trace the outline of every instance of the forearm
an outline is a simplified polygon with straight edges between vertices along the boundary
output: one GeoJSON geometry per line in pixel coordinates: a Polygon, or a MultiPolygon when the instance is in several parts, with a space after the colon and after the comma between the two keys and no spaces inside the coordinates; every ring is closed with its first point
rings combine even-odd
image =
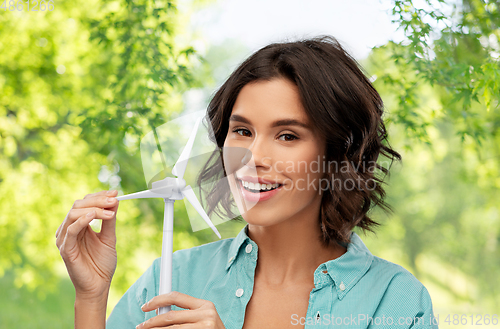
{"type": "Polygon", "coordinates": [[[94,300],[85,299],[77,296],[75,300],[75,329],[105,329],[106,323],[106,314],[107,302],[108,294],[107,294],[101,298],[94,300]]]}

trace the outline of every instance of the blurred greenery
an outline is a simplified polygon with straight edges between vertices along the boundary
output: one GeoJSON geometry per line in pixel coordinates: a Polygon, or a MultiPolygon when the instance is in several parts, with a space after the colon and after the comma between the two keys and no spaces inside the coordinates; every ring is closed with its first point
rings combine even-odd
{"type": "Polygon", "coordinates": [[[394,13],[396,20],[404,30],[407,38],[399,43],[391,42],[374,50],[364,64],[366,69],[377,80],[373,83],[385,101],[391,146],[403,151],[403,162],[394,166],[387,191],[389,203],[394,206],[395,214],[384,220],[385,226],[376,236],[366,240],[371,249],[399,263],[403,263],[421,280],[425,282],[434,298],[435,308],[444,313],[492,313],[500,310],[500,291],[494,283],[498,280],[500,252],[500,130],[499,92],[500,82],[498,72],[500,14],[498,4],[486,1],[465,0],[453,7],[443,1],[426,1],[427,7],[416,7],[412,1],[395,1],[394,13]],[[445,16],[444,11],[453,12],[450,16],[445,16]]]}
{"type": "Polygon", "coordinates": [[[49,327],[55,329],[69,328],[73,326],[74,302],[73,286],[70,280],[61,280],[57,283],[56,288],[53,292],[49,292],[42,301],[29,289],[25,287],[16,287],[14,283],[15,279],[15,275],[13,271],[7,271],[0,281],[0,290],[2,293],[2,298],[0,298],[0,306],[3,310],[0,313],[0,323],[3,328],[45,328],[49,327]]]}
{"type": "MultiPolygon", "coordinates": [[[[187,10],[180,12],[173,1],[96,1],[59,2],[53,12],[7,12],[0,16],[0,144],[0,203],[2,207],[0,218],[0,277],[8,270],[12,271],[14,287],[27,289],[41,300],[56,291],[62,277],[68,278],[55,244],[55,232],[75,200],[102,189],[118,189],[127,193],[142,190],[145,186],[138,146],[143,135],[181,112],[183,92],[202,83],[192,73],[195,66],[202,66],[203,59],[196,54],[184,36],[187,10]]],[[[110,310],[118,298],[157,257],[160,251],[163,204],[154,200],[134,200],[120,205],[117,228],[119,263],[113,281],[110,310]]],[[[214,240],[213,233],[203,231],[190,234],[189,220],[176,220],[175,250],[214,240]]],[[[175,218],[188,219],[182,202],[176,202],[175,218]]]]}
{"type": "MultiPolygon", "coordinates": [[[[7,12],[0,15],[0,252],[0,326],[59,327],[68,327],[72,324],[74,292],[55,244],[55,232],[75,200],[104,189],[117,189],[125,194],[145,188],[139,149],[140,139],[149,131],[176,116],[186,107],[186,95],[199,92],[207,101],[214,90],[249,52],[237,39],[213,45],[203,54],[196,51],[187,29],[190,12],[211,1],[191,1],[183,11],[175,1],[77,0],[70,2],[57,2],[53,12],[7,12]],[[26,318],[26,309],[34,316],[26,318]]],[[[363,238],[374,254],[403,265],[415,274],[429,288],[437,313],[491,313],[500,310],[500,293],[495,285],[500,267],[500,143],[499,78],[498,70],[500,9],[497,2],[482,0],[464,0],[455,2],[392,0],[394,19],[405,32],[404,40],[375,48],[362,64],[385,100],[387,125],[392,146],[403,154],[403,165],[393,164],[387,187],[388,200],[395,210],[390,216],[374,209],[374,215],[384,226],[375,234],[363,238]]],[[[108,314],[119,298],[160,253],[163,203],[156,200],[132,200],[121,204],[118,212],[117,231],[118,266],[112,285],[108,314]]],[[[216,240],[210,229],[192,233],[183,202],[175,202],[174,251],[216,240]]],[[[230,222],[217,227],[224,238],[234,236],[244,224],[230,222]]]]}

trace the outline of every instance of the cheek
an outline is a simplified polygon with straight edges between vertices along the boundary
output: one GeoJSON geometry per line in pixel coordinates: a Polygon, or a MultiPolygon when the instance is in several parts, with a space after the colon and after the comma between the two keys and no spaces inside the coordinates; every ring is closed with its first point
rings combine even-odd
{"type": "Polygon", "coordinates": [[[318,173],[318,168],[321,163],[322,158],[317,154],[305,154],[305,152],[300,153],[290,152],[280,157],[273,157],[274,163],[274,168],[279,172],[289,174],[292,176],[305,176],[310,174],[317,175],[318,173]]]}
{"type": "Polygon", "coordinates": [[[241,138],[238,138],[238,136],[235,136],[233,133],[229,132],[224,141],[224,142],[223,146],[228,147],[248,147],[249,145],[249,141],[241,138]]]}

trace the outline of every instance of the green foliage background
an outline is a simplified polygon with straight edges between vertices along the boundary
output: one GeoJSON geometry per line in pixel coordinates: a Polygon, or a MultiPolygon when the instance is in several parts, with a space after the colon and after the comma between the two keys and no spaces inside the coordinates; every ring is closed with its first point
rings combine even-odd
{"type": "Polygon", "coordinates": [[[497,314],[500,309],[500,293],[496,284],[499,271],[500,211],[500,115],[498,100],[500,83],[499,66],[500,47],[498,42],[500,17],[498,3],[485,1],[465,0],[453,6],[442,1],[426,1],[427,6],[417,8],[412,1],[394,1],[393,12],[396,20],[405,31],[406,39],[399,43],[392,42],[373,50],[365,65],[368,71],[378,78],[373,84],[381,93],[386,105],[391,140],[394,147],[403,151],[402,165],[394,168],[388,190],[388,199],[395,209],[394,215],[387,218],[385,227],[378,234],[367,241],[374,251],[405,264],[429,289],[434,299],[435,310],[443,314],[497,314]]]}
{"type": "MultiPolygon", "coordinates": [[[[186,28],[190,12],[201,2],[191,2],[189,8],[181,11],[174,1],[124,1],[77,0],[70,2],[57,2],[53,12],[0,12],[0,220],[0,327],[44,327],[50,322],[53,328],[72,326],[74,292],[55,244],[55,232],[76,199],[103,189],[118,189],[126,193],[141,190],[145,186],[138,145],[144,134],[179,114],[184,108],[184,94],[197,90],[207,98],[229,73],[233,63],[240,62],[249,51],[235,41],[211,47],[203,56],[195,51],[186,28]],[[26,308],[39,315],[26,320],[26,308]]],[[[374,254],[403,265],[417,276],[428,288],[433,298],[436,313],[491,314],[500,310],[500,292],[497,286],[500,254],[500,121],[499,100],[500,76],[498,72],[500,8],[496,2],[481,0],[465,0],[450,4],[440,0],[419,2],[420,7],[408,0],[392,0],[394,18],[405,32],[406,39],[376,48],[362,64],[385,100],[390,143],[403,154],[403,164],[393,164],[387,187],[388,200],[395,210],[390,216],[374,209],[374,216],[384,224],[377,234],[363,238],[374,254]]],[[[108,314],[118,299],[160,253],[163,204],[154,200],[135,200],[120,204],[117,226],[119,260],[112,286],[108,314]]],[[[215,240],[210,230],[192,233],[183,202],[176,202],[174,249],[186,248],[215,240]]],[[[242,223],[227,223],[218,227],[224,238],[235,236],[242,223]]]]}

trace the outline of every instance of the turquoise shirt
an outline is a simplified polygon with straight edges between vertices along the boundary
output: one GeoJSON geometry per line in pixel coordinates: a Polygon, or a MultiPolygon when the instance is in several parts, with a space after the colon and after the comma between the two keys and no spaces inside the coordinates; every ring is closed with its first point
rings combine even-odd
{"type": "MultiPolygon", "coordinates": [[[[310,293],[308,308],[306,317],[290,314],[290,324],[303,325],[307,328],[415,328],[438,328],[433,313],[431,299],[427,290],[412,274],[400,266],[372,255],[357,234],[353,232],[345,254],[322,264],[314,272],[314,287],[310,293]]],[[[252,296],[255,270],[258,256],[258,245],[247,236],[247,224],[235,238],[225,239],[200,246],[174,252],[173,257],[172,290],[213,302],[222,321],[227,329],[242,328],[247,304],[252,296]]],[[[106,328],[111,329],[119,329],[134,328],[139,324],[156,315],[155,311],[145,313],[139,308],[159,293],[160,259],[159,257],[121,298],[108,318],[106,328]]],[[[173,305],[171,310],[183,310],[173,305]]]]}

